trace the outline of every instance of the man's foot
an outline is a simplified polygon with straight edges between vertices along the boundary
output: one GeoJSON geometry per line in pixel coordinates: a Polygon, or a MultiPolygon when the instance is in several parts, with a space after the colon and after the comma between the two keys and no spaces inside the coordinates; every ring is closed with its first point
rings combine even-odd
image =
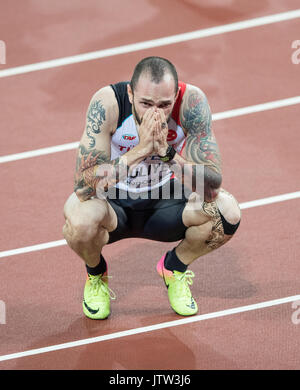
{"type": "Polygon", "coordinates": [[[198,310],[197,304],[193,298],[189,287],[192,283],[191,277],[194,277],[194,273],[192,271],[188,270],[184,272],[173,271],[167,270],[164,265],[165,254],[160,260],[157,265],[157,271],[159,275],[163,278],[166,285],[168,289],[168,296],[170,304],[173,310],[178,314],[183,316],[187,316],[196,314],[198,310]]]}
{"type": "Polygon", "coordinates": [[[108,317],[110,313],[110,299],[115,299],[115,295],[112,291],[108,286],[108,278],[107,273],[102,274],[93,276],[88,274],[84,289],[83,310],[84,314],[88,317],[92,319],[104,319],[108,317]]]}

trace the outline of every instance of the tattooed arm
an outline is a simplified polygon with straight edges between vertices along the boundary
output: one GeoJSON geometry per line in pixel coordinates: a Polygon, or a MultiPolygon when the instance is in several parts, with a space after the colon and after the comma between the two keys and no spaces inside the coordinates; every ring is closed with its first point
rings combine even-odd
{"type": "Polygon", "coordinates": [[[202,165],[204,172],[204,194],[205,200],[209,202],[215,200],[222,182],[221,163],[221,159],[217,143],[211,127],[211,114],[209,105],[205,95],[200,89],[190,85],[188,85],[182,101],[180,116],[181,123],[187,134],[186,142],[181,155],[176,154],[174,161],[182,166],[185,164],[190,164],[190,174],[192,177],[192,183],[197,182],[195,177],[197,170],[196,164],[202,165]]]}
{"type": "Polygon", "coordinates": [[[130,151],[115,159],[111,160],[110,152],[111,148],[111,138],[117,126],[119,111],[117,102],[113,91],[111,87],[106,87],[99,90],[92,98],[87,111],[85,129],[81,139],[77,154],[74,189],[75,193],[81,201],[85,201],[96,195],[96,188],[98,193],[106,191],[112,186],[127,176],[128,171],[145,158],[148,152],[142,145],[138,145],[130,151]]]}
{"type": "Polygon", "coordinates": [[[96,187],[100,179],[96,174],[97,167],[104,163],[110,163],[110,145],[109,141],[114,124],[114,116],[118,117],[118,108],[114,104],[113,97],[108,88],[103,88],[94,95],[91,100],[86,115],[86,122],[85,129],[81,138],[77,153],[76,166],[74,181],[74,190],[80,200],[83,201],[88,199],[96,194],[96,187]]]}

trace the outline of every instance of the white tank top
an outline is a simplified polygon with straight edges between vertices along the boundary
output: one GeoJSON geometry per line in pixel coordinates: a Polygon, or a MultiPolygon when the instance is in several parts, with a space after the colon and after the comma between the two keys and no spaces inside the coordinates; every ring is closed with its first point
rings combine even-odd
{"type": "MultiPolygon", "coordinates": [[[[111,140],[111,161],[127,152],[139,143],[139,137],[136,124],[132,113],[132,109],[127,94],[127,82],[124,82],[112,85],[114,91],[119,105],[119,115],[118,126],[111,140]]],[[[136,193],[148,191],[161,186],[171,179],[173,174],[170,169],[169,164],[162,162],[158,156],[153,155],[146,158],[137,165],[126,179],[117,183],[116,187],[123,190],[136,193]]],[[[186,138],[180,123],[179,116],[179,112],[181,101],[187,84],[179,83],[181,88],[180,93],[176,101],[171,117],[168,122],[168,136],[167,140],[168,144],[173,146],[178,153],[180,153],[184,144],[186,138]]]]}

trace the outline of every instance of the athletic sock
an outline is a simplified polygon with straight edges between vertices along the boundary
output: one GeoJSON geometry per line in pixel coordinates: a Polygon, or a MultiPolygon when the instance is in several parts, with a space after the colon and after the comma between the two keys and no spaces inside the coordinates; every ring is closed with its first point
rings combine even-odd
{"type": "Polygon", "coordinates": [[[88,274],[95,276],[96,275],[103,274],[105,273],[107,269],[107,265],[105,260],[101,253],[100,257],[100,261],[98,265],[94,267],[89,267],[86,263],[86,267],[88,274]]]}
{"type": "Polygon", "coordinates": [[[164,264],[165,268],[171,271],[175,271],[174,270],[181,272],[185,272],[186,271],[188,266],[183,263],[177,256],[174,248],[172,251],[168,251],[164,261],[164,264]]]}

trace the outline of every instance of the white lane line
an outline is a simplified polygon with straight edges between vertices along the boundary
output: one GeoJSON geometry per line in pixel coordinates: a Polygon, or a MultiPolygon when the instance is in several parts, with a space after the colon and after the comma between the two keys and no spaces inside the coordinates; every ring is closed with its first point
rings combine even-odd
{"type": "Polygon", "coordinates": [[[240,208],[242,209],[246,209],[259,206],[267,205],[284,201],[300,198],[300,191],[296,191],[298,192],[289,193],[270,197],[246,202],[240,204],[240,208]]]}
{"type": "MultiPolygon", "coordinates": [[[[292,105],[300,104],[300,96],[296,96],[289,98],[283,99],[255,105],[229,110],[223,112],[212,114],[212,120],[214,121],[236,117],[264,111],[269,110],[280,108],[292,105]]],[[[73,142],[55,146],[38,149],[4,156],[0,156],[0,164],[19,160],[24,159],[60,152],[71,150],[78,148],[80,142],[73,142]]]]}
{"type": "MultiPolygon", "coordinates": [[[[246,209],[266,205],[294,199],[300,198],[300,191],[296,192],[283,194],[266,198],[259,199],[247,202],[240,203],[240,209],[246,209]]],[[[45,243],[34,245],[16,249],[8,250],[0,252],[0,258],[2,258],[30,252],[42,250],[56,247],[66,245],[66,241],[63,239],[61,240],[53,241],[45,243]]]]}
{"type": "Polygon", "coordinates": [[[0,156],[0,164],[24,159],[46,155],[55,153],[60,152],[77,149],[79,145],[79,142],[71,142],[73,143],[68,143],[55,146],[42,148],[40,149],[23,152],[4,156],[0,156]]]}
{"type": "Polygon", "coordinates": [[[220,113],[212,114],[212,120],[216,121],[217,120],[221,120],[249,114],[280,108],[292,105],[300,104],[300,96],[296,96],[294,97],[288,98],[269,102],[240,108],[225,111],[220,113]]]}
{"type": "Polygon", "coordinates": [[[9,155],[4,156],[0,156],[0,163],[4,163],[13,161],[17,161],[17,160],[30,158],[59,152],[71,150],[78,148],[79,144],[79,142],[74,142],[70,143],[65,144],[42,148],[35,150],[28,151],[9,155]]]}
{"type": "Polygon", "coordinates": [[[296,295],[283,298],[267,301],[257,303],[239,307],[224,310],[186,318],[152,325],[113,333],[101,336],[93,337],[55,345],[9,354],[0,356],[0,362],[20,358],[36,355],[59,350],[77,347],[109,340],[118,339],[124,337],[131,336],[154,331],[173,327],[202,321],[210,319],[222,317],[270,307],[284,304],[300,300],[300,295],[296,295]]]}
{"type": "Polygon", "coordinates": [[[121,46],[72,56],[21,66],[10,68],[0,71],[0,77],[6,77],[42,70],[93,60],[128,53],[179,43],[187,41],[226,33],[270,24],[295,19],[300,17],[300,9],[297,9],[286,12],[260,17],[232,23],[194,31],[136,43],[121,46]]]}
{"type": "Polygon", "coordinates": [[[41,250],[52,248],[65,245],[67,244],[65,240],[63,238],[62,240],[58,240],[30,246],[20,248],[11,250],[4,251],[0,252],[0,258],[5,257],[21,254],[28,253],[41,250]]]}

